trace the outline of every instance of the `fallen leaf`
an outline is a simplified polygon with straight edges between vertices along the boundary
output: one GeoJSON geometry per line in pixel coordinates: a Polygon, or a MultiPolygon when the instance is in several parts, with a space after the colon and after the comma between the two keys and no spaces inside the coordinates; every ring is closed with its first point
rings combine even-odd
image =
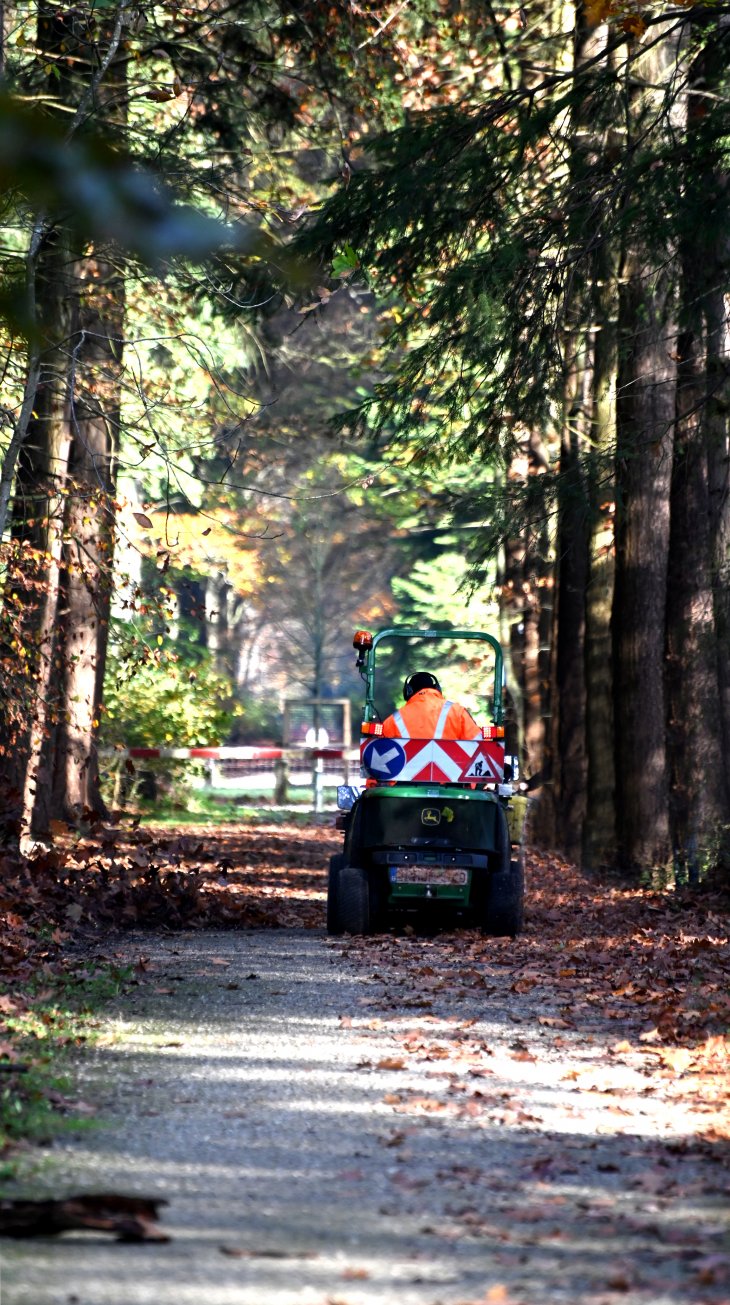
{"type": "Polygon", "coordinates": [[[688,1048],[670,1048],[662,1049],[660,1054],[663,1062],[668,1068],[676,1072],[681,1073],[685,1071],[692,1062],[693,1054],[688,1048]]]}
{"type": "Polygon", "coordinates": [[[412,1108],[421,1109],[430,1112],[444,1110],[446,1107],[445,1103],[434,1097],[420,1096],[414,1096],[407,1099],[407,1105],[412,1108]]]}

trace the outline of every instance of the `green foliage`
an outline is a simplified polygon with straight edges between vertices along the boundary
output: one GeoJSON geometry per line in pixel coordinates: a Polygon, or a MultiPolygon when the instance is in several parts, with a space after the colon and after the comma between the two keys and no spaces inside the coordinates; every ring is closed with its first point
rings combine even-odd
{"type": "MultiPolygon", "coordinates": [[[[470,40],[491,74],[477,83],[482,90],[448,105],[436,99],[395,129],[369,140],[367,165],[334,194],[299,240],[299,248],[328,262],[345,243],[355,251],[369,286],[386,302],[396,303],[388,342],[391,361],[367,397],[340,420],[342,428],[373,432],[402,444],[422,468],[455,461],[488,462],[502,474],[525,428],[550,433],[559,425],[566,381],[566,330],[594,330],[601,277],[597,262],[622,241],[647,243],[659,264],[671,256],[678,237],[698,215],[690,178],[726,162],[729,112],[720,103],[703,119],[702,158],[680,160],[676,135],[653,130],[677,107],[691,74],[691,59],[683,56],[676,74],[648,104],[638,147],[623,151],[617,143],[627,106],[625,87],[636,73],[642,51],[618,35],[614,60],[590,59],[576,69],[564,34],[544,48],[535,33],[504,32],[498,57],[487,16],[470,24],[470,40]],[[546,73],[534,86],[518,85],[512,56],[529,38],[546,73]],[[589,121],[592,146],[568,149],[572,131],[589,121]],[[687,201],[680,203],[680,172],[687,168],[687,201]],[[581,291],[581,321],[574,319],[581,291]]],[[[502,518],[499,537],[505,539],[521,505],[493,505],[502,518]]],[[[538,489],[545,520],[556,486],[542,476],[538,489]]],[[[721,226],[728,196],[715,196],[713,224],[721,226]]],[[[522,484],[503,482],[502,497],[524,498],[522,484]]],[[[696,34],[697,48],[713,39],[714,20],[696,34]]],[[[490,529],[481,555],[493,549],[495,531],[490,529]]],[[[460,66],[468,67],[467,53],[459,46],[460,66]]]]}
{"type": "Polygon", "coordinates": [[[263,740],[279,743],[282,737],[282,714],[276,701],[269,695],[262,695],[244,691],[239,695],[237,718],[235,724],[235,742],[252,743],[263,740]]]}
{"type": "Polygon", "coordinates": [[[447,551],[439,554],[433,560],[417,560],[408,576],[394,579],[393,590],[398,601],[402,623],[421,627],[436,624],[440,627],[456,627],[491,630],[497,616],[497,604],[482,592],[475,593],[471,591],[469,566],[462,553],[447,551]]]}
{"type": "Polygon", "coordinates": [[[115,649],[110,657],[105,684],[105,709],[102,736],[106,746],[119,743],[128,746],[170,746],[215,745],[227,740],[239,709],[234,700],[230,679],[215,670],[211,656],[205,652],[193,662],[184,660],[168,646],[161,650],[140,652],[137,647],[130,655],[115,649]]]}
{"type": "Polygon", "coordinates": [[[346,244],[343,250],[335,254],[332,260],[331,270],[334,277],[338,278],[350,276],[359,266],[359,261],[355,252],[349,244],[346,244]]]}

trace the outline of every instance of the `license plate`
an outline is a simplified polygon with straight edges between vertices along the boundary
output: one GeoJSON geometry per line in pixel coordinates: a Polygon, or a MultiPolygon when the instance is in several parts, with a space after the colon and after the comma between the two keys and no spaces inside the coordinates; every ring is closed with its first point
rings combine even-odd
{"type": "Polygon", "coordinates": [[[464,868],[434,865],[430,866],[422,865],[403,865],[396,868],[394,881],[399,884],[454,885],[466,885],[468,878],[468,871],[464,868]]]}

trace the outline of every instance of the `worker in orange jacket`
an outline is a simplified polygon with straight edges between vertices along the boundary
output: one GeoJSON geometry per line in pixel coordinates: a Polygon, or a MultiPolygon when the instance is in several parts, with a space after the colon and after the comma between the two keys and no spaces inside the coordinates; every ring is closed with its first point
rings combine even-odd
{"type": "Polygon", "coordinates": [[[420,671],[411,675],[406,679],[403,690],[405,705],[383,721],[383,735],[387,737],[425,739],[452,739],[471,740],[483,738],[483,731],[463,705],[445,700],[438,680],[432,673],[420,671]]]}

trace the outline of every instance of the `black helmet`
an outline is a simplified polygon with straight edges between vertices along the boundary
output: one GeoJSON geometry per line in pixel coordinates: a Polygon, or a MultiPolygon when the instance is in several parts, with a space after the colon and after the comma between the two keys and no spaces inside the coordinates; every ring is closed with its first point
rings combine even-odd
{"type": "Polygon", "coordinates": [[[403,690],[404,701],[408,701],[415,693],[426,688],[434,689],[441,693],[441,687],[437,678],[430,672],[421,671],[413,674],[407,677],[404,683],[403,690]]]}

